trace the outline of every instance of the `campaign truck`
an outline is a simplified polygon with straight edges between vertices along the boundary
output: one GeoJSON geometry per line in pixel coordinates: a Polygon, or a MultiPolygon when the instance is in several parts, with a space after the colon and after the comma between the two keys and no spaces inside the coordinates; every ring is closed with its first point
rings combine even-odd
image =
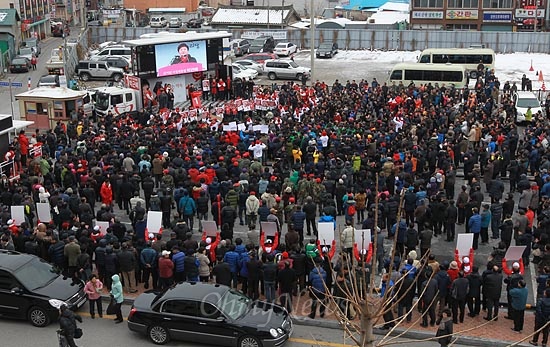
{"type": "Polygon", "coordinates": [[[97,115],[101,117],[106,116],[110,110],[114,116],[126,113],[133,113],[138,111],[141,109],[142,105],[141,93],[137,90],[128,88],[114,86],[112,87],[104,87],[95,89],[95,110],[97,115]]]}

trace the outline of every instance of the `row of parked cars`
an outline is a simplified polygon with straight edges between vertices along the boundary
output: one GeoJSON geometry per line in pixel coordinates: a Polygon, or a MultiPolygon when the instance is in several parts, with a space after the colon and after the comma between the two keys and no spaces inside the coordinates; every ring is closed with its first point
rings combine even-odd
{"type": "Polygon", "coordinates": [[[302,80],[303,77],[309,78],[311,74],[311,70],[309,68],[300,66],[292,60],[287,58],[280,58],[276,53],[253,53],[233,62],[233,76],[245,79],[255,78],[260,74],[265,74],[270,80],[281,79],[293,79],[302,80]]]}
{"type": "Polygon", "coordinates": [[[168,19],[163,16],[153,16],[150,20],[149,24],[151,28],[163,28],[167,27],[172,28],[180,28],[184,26],[188,28],[201,28],[203,22],[202,18],[193,18],[184,23],[180,17],[173,17],[168,19]]]}
{"type": "MultiPolygon", "coordinates": [[[[297,45],[291,42],[282,42],[276,43],[272,36],[260,36],[252,40],[244,39],[236,39],[231,42],[231,48],[235,56],[242,56],[251,53],[273,53],[279,56],[285,56],[289,57],[297,53],[298,48],[297,45]]],[[[338,53],[338,43],[325,42],[320,44],[316,51],[316,58],[331,58],[338,53]]]]}

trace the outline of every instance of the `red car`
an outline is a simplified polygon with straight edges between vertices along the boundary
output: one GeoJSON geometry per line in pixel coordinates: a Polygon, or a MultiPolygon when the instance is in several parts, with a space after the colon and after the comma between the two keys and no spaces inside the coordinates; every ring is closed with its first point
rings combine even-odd
{"type": "Polygon", "coordinates": [[[262,65],[263,65],[266,60],[274,59],[278,59],[277,55],[273,53],[251,53],[242,58],[243,59],[247,59],[252,60],[262,65]]]}

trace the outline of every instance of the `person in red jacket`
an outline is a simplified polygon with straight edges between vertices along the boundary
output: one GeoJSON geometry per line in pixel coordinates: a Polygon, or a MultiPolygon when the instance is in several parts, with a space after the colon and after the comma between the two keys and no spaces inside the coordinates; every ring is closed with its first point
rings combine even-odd
{"type": "Polygon", "coordinates": [[[26,167],[26,160],[29,153],[29,141],[25,134],[25,130],[20,130],[18,138],[21,156],[21,162],[23,167],[26,167]]]}
{"type": "Polygon", "coordinates": [[[170,258],[170,251],[163,250],[161,254],[162,256],[158,262],[159,275],[160,289],[162,290],[168,288],[172,283],[174,264],[170,258]]]}
{"type": "Polygon", "coordinates": [[[111,207],[113,200],[113,194],[112,187],[108,179],[101,185],[100,192],[100,194],[102,202],[103,203],[110,207],[111,207]]]}

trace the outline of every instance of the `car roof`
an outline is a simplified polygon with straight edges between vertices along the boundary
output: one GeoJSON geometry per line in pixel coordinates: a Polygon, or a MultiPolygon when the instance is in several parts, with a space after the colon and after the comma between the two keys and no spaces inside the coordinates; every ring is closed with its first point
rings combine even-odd
{"type": "Polygon", "coordinates": [[[55,80],[59,79],[59,75],[45,75],[41,77],[40,77],[39,81],[43,82],[44,81],[57,81],[55,80]]]}
{"type": "Polygon", "coordinates": [[[172,299],[188,299],[201,301],[216,304],[219,300],[229,289],[229,287],[217,284],[213,284],[196,282],[182,282],[170,288],[163,294],[162,298],[163,300],[172,299]]]}
{"type": "Polygon", "coordinates": [[[6,269],[4,270],[14,271],[19,268],[33,259],[32,255],[22,253],[14,251],[0,250],[0,269],[6,269]]]}

